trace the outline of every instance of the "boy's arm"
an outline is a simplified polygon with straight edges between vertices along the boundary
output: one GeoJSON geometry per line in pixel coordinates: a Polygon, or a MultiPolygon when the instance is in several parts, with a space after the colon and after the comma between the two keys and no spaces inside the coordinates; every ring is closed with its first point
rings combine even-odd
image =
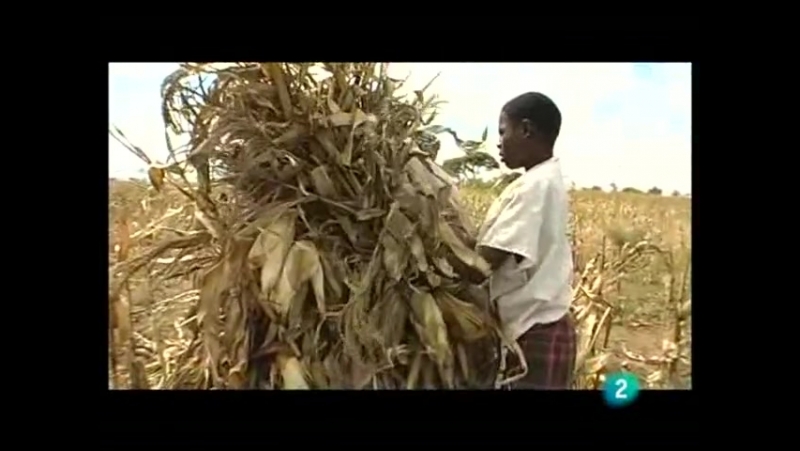
{"type": "Polygon", "coordinates": [[[500,249],[489,247],[486,245],[480,245],[477,249],[482,258],[484,258],[490,266],[492,271],[496,270],[509,258],[513,256],[519,260],[521,257],[520,255],[505,251],[500,249]]]}
{"type": "Polygon", "coordinates": [[[543,214],[545,205],[546,187],[537,182],[536,186],[530,186],[516,193],[481,237],[478,243],[478,252],[491,266],[494,271],[506,262],[508,258],[514,257],[521,270],[537,265],[537,248],[543,220],[543,214]]]}

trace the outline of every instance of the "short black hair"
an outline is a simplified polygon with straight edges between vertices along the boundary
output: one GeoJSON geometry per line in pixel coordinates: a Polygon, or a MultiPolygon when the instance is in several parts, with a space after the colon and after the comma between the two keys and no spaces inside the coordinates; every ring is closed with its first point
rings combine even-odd
{"type": "Polygon", "coordinates": [[[554,144],[559,134],[562,120],[560,111],[553,101],[544,94],[536,92],[529,92],[518,96],[506,103],[502,110],[509,118],[516,122],[526,119],[536,126],[539,131],[545,136],[551,146],[554,144]]]}

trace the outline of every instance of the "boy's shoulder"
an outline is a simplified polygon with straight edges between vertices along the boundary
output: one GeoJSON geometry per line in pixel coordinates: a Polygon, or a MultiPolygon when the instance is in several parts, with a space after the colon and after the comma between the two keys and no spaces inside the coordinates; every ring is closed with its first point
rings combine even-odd
{"type": "Polygon", "coordinates": [[[511,183],[502,193],[500,197],[510,198],[518,196],[529,197],[541,197],[548,188],[555,187],[564,184],[558,160],[551,159],[527,171],[511,183]]]}
{"type": "Polygon", "coordinates": [[[555,157],[553,157],[526,172],[520,179],[526,179],[526,183],[533,184],[563,184],[563,178],[559,160],[555,157]]]}

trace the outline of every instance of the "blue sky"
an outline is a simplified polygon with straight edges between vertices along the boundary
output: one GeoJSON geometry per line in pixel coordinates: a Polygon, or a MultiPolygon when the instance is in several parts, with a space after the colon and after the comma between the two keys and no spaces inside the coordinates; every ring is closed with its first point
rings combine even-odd
{"type": "MultiPolygon", "coordinates": [[[[397,76],[409,75],[408,90],[419,89],[438,73],[442,74],[429,89],[448,102],[442,109],[437,122],[455,129],[467,139],[478,139],[484,128],[489,127],[489,151],[496,155],[497,121],[500,108],[508,100],[526,91],[539,91],[551,97],[561,109],[563,120],[562,129],[555,150],[562,162],[565,176],[579,186],[608,186],[612,183],[646,189],[655,186],[671,191],[691,192],[691,64],[684,63],[394,63],[389,68],[397,76]]],[[[160,109],[160,83],[178,65],[170,63],[111,63],[109,69],[109,123],[118,126],[132,142],[144,149],[152,159],[163,161],[167,155],[160,109]]],[[[142,162],[109,137],[109,174],[115,177],[141,176],[145,166],[142,162]]],[[[449,137],[445,134],[439,160],[458,156],[458,149],[449,137]]]]}

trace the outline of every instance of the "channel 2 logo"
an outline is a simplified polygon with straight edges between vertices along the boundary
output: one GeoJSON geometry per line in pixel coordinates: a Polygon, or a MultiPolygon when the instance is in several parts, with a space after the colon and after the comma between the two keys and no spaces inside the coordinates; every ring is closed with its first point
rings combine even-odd
{"type": "Polygon", "coordinates": [[[623,407],[632,404],[638,396],[640,389],[639,379],[633,374],[628,372],[620,372],[607,375],[603,389],[603,393],[606,403],[611,407],[623,407]]]}

